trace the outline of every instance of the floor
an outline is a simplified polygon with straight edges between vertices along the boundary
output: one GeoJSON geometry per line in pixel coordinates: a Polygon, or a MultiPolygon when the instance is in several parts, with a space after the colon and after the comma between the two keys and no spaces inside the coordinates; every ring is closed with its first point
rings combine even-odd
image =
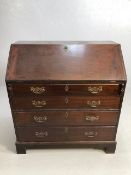
{"type": "Polygon", "coordinates": [[[115,154],[105,154],[102,150],[84,149],[53,149],[45,150],[47,149],[38,150],[40,149],[34,150],[27,150],[27,155],[20,155],[16,154],[15,147],[14,142],[15,144],[15,136],[10,110],[6,91],[6,87],[1,87],[0,90],[1,94],[0,101],[1,106],[0,115],[0,175],[6,175],[10,174],[17,175],[15,174],[24,175],[37,175],[35,174],[41,175],[45,174],[50,175],[74,175],[72,174],[79,175],[83,175],[87,174],[96,175],[94,174],[101,175],[118,175],[116,174],[123,175],[127,175],[131,174],[131,153],[130,149],[131,145],[131,129],[130,125],[131,121],[129,114],[130,108],[129,110],[130,98],[131,94],[129,90],[131,88],[127,88],[121,115],[117,137],[117,143],[118,141],[116,152],[115,154]],[[126,98],[128,94],[128,99],[126,98]]]}

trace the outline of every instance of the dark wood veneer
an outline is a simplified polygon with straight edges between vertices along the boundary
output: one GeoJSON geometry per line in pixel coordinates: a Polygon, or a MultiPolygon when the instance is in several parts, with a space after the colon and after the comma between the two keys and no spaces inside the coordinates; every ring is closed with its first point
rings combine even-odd
{"type": "Polygon", "coordinates": [[[68,96],[64,96],[66,97],[61,96],[57,96],[55,97],[37,97],[33,98],[23,97],[12,97],[12,108],[13,110],[32,109],[70,109],[108,109],[119,109],[120,103],[120,97],[116,96],[117,97],[110,96],[112,97],[106,96],[108,97],[101,97],[103,96],[97,97],[99,96],[93,97],[89,96],[85,97],[81,96],[72,96],[74,97],[68,96]],[[40,103],[44,102],[47,104],[42,104],[40,103]],[[96,103],[96,105],[92,105],[95,103],[96,103]]]}
{"type": "Polygon", "coordinates": [[[107,95],[110,96],[115,95],[119,95],[120,93],[120,89],[121,89],[119,84],[49,84],[42,84],[38,83],[40,84],[13,84],[12,87],[12,95],[15,96],[26,96],[24,95],[31,97],[29,96],[35,97],[44,96],[42,97],[49,96],[64,96],[68,95],[73,96],[82,95],[80,96],[88,95],[99,96],[103,96],[107,95]],[[36,87],[43,88],[44,88],[45,91],[40,94],[36,94],[31,90],[34,88],[38,88],[36,87]],[[98,89],[102,87],[101,91],[98,93],[94,93],[93,95],[92,91],[90,91],[92,87],[97,87],[98,89]]]}
{"type": "Polygon", "coordinates": [[[15,43],[11,45],[10,52],[10,57],[6,77],[6,81],[25,80],[36,80],[34,81],[41,80],[69,80],[67,81],[74,80],[82,80],[80,81],[87,80],[112,80],[117,81],[126,79],[126,75],[124,69],[123,60],[121,52],[121,48],[119,44],[115,43],[104,42],[100,44],[91,42],[64,42],[60,42],[55,44],[51,42],[45,43],[47,42],[41,43],[37,43],[33,42],[29,44],[19,43],[20,44],[15,43]]]}
{"type": "Polygon", "coordinates": [[[6,76],[7,89],[16,133],[16,147],[17,153],[26,153],[26,149],[31,148],[65,148],[85,147],[103,149],[107,153],[115,153],[116,144],[115,140],[122,103],[126,84],[126,74],[120,44],[113,42],[93,42],[81,41],[79,42],[17,42],[11,45],[7,69],[6,76]]]}
{"type": "Polygon", "coordinates": [[[18,126],[41,126],[39,125],[48,126],[54,126],[52,125],[61,126],[71,126],[86,125],[84,126],[93,125],[112,125],[116,126],[117,124],[118,119],[119,115],[119,111],[92,111],[88,110],[82,111],[84,110],[78,111],[66,110],[62,111],[58,110],[51,110],[53,111],[47,110],[34,112],[33,111],[29,112],[17,112],[13,111],[13,116],[15,121],[15,125],[18,126]]]}
{"type": "Polygon", "coordinates": [[[40,142],[45,141],[104,141],[102,140],[109,141],[113,141],[115,138],[116,127],[107,127],[109,126],[103,127],[49,127],[44,127],[38,126],[40,127],[17,127],[16,129],[17,133],[18,141],[42,141],[40,142]],[[47,136],[46,134],[47,132],[47,136]]]}

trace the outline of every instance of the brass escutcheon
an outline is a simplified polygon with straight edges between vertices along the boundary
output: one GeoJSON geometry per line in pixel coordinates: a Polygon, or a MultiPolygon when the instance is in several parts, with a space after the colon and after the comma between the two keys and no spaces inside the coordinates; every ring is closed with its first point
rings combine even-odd
{"type": "Polygon", "coordinates": [[[65,90],[66,92],[69,91],[69,86],[67,85],[65,85],[65,90]]]}
{"type": "Polygon", "coordinates": [[[68,97],[65,97],[65,103],[68,104],[69,100],[68,101],[68,97]]]}
{"type": "Polygon", "coordinates": [[[65,112],[65,118],[67,119],[69,115],[68,112],[65,112]]]}
{"type": "Polygon", "coordinates": [[[65,127],[64,130],[64,131],[67,135],[68,131],[68,127],[65,127]]]}

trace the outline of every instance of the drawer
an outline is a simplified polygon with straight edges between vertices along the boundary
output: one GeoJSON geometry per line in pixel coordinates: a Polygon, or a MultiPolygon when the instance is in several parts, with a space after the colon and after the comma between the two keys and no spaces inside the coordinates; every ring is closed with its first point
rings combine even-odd
{"type": "Polygon", "coordinates": [[[112,127],[107,126],[105,127],[18,127],[16,128],[17,136],[17,140],[20,141],[42,141],[82,141],[111,141],[115,140],[116,131],[116,127],[110,126],[112,127]]]}
{"type": "Polygon", "coordinates": [[[12,109],[16,110],[31,109],[77,109],[75,108],[80,109],[119,109],[120,105],[120,97],[116,96],[105,96],[107,97],[100,96],[92,97],[74,96],[66,97],[60,96],[52,97],[54,96],[50,96],[48,97],[32,97],[28,98],[22,97],[13,97],[12,100],[12,109]]]}
{"type": "Polygon", "coordinates": [[[80,125],[116,125],[118,120],[119,114],[119,112],[117,111],[67,111],[52,111],[44,110],[46,111],[30,112],[13,112],[13,115],[16,127],[17,126],[37,126],[44,125],[42,126],[64,125],[71,126],[80,125]]]}
{"type": "Polygon", "coordinates": [[[51,95],[55,96],[64,95],[101,95],[119,95],[120,91],[120,85],[118,84],[85,84],[67,85],[66,84],[64,85],[60,84],[54,85],[33,84],[13,84],[12,87],[13,96],[24,96],[22,95],[31,96],[46,96],[51,95]]]}

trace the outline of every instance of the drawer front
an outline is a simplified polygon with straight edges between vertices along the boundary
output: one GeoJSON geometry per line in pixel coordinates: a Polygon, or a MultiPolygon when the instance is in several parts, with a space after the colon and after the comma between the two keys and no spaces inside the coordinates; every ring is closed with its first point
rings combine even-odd
{"type": "Polygon", "coordinates": [[[119,95],[120,89],[119,84],[87,84],[79,85],[81,84],[73,85],[51,85],[33,84],[16,84],[12,85],[13,96],[24,96],[22,95],[31,96],[42,96],[55,95],[53,96],[62,95],[94,95],[92,96],[101,95],[119,95]]]}
{"type": "Polygon", "coordinates": [[[116,96],[115,97],[111,96],[103,97],[104,96],[98,97],[83,97],[78,96],[68,97],[57,96],[55,97],[44,97],[40,98],[34,97],[36,98],[30,97],[32,98],[18,97],[13,97],[12,100],[12,109],[16,110],[27,109],[119,109],[120,105],[120,97],[116,96]]]}
{"type": "Polygon", "coordinates": [[[116,127],[18,127],[16,128],[17,134],[17,140],[20,141],[56,141],[95,141],[111,141],[115,140],[116,131],[116,127]]]}
{"type": "Polygon", "coordinates": [[[50,111],[44,110],[46,111],[32,112],[13,112],[13,115],[15,123],[18,126],[28,126],[32,125],[36,126],[45,125],[43,126],[63,125],[67,125],[65,126],[72,125],[112,125],[116,125],[119,116],[119,112],[115,111],[110,112],[108,111],[50,111]]]}

